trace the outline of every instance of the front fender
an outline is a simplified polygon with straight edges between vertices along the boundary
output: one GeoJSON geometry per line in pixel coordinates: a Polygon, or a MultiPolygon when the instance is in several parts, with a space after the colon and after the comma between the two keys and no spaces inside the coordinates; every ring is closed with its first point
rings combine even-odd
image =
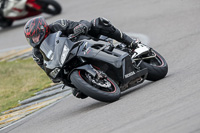
{"type": "Polygon", "coordinates": [[[85,65],[78,67],[72,70],[69,75],[71,75],[72,72],[76,70],[84,70],[90,74],[94,77],[95,77],[97,73],[95,71],[93,67],[89,64],[85,64],[85,65]]]}

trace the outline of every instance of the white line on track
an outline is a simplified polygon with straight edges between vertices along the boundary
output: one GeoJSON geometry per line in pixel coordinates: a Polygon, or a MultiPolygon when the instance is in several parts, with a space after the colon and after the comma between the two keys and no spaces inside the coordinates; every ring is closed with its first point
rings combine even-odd
{"type": "MultiPolygon", "coordinates": [[[[28,120],[27,119],[34,116],[35,114],[36,116],[38,112],[39,113],[47,109],[56,104],[63,99],[60,99],[58,100],[53,103],[42,108],[41,109],[34,112],[18,120],[11,123],[12,124],[7,125],[4,127],[0,128],[0,132],[1,131],[3,132],[1,133],[8,132],[13,129],[18,126],[21,125],[20,123],[22,122],[22,124],[26,121],[24,120],[28,120]],[[9,130],[9,131],[6,130],[8,129],[9,130]],[[11,128],[9,129],[7,128],[11,128]]],[[[70,96],[66,97],[64,98],[70,98],[68,97],[70,96]]]]}

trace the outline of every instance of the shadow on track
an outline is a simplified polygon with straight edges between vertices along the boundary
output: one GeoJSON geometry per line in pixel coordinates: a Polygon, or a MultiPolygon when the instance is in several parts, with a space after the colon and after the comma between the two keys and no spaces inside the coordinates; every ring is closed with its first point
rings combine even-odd
{"type": "Polygon", "coordinates": [[[150,86],[151,85],[152,86],[158,82],[166,79],[167,78],[168,78],[173,75],[169,74],[166,76],[166,77],[160,80],[156,81],[147,81],[143,83],[142,84],[131,88],[121,93],[121,97],[123,97],[130,94],[131,93],[141,89],[145,89],[146,86],[150,86]]]}
{"type": "Polygon", "coordinates": [[[98,101],[93,101],[93,103],[91,104],[86,104],[88,105],[83,107],[83,106],[78,107],[77,110],[73,110],[70,114],[72,116],[73,116],[77,115],[81,113],[85,113],[91,111],[91,110],[95,110],[102,107],[107,105],[111,103],[106,103],[98,101]]]}
{"type": "Polygon", "coordinates": [[[144,83],[135,87],[133,87],[121,93],[121,97],[123,97],[138,90],[145,88],[145,86],[147,86],[153,83],[153,82],[148,81],[144,83]]]}

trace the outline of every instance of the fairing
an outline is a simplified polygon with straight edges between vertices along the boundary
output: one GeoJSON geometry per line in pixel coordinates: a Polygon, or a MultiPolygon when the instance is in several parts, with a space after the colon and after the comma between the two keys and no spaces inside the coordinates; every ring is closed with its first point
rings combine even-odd
{"type": "Polygon", "coordinates": [[[108,47],[109,47],[109,43],[103,41],[99,41],[89,40],[84,39],[75,43],[69,40],[68,38],[64,37],[60,37],[61,33],[57,33],[51,34],[45,39],[40,48],[44,58],[45,70],[48,75],[52,77],[51,73],[55,74],[56,72],[63,73],[61,72],[65,73],[63,69],[70,65],[74,63],[75,59],[79,59],[79,66],[70,69],[68,73],[70,75],[71,72],[78,69],[83,69],[89,73],[93,75],[96,73],[92,69],[92,68],[99,69],[103,71],[110,77],[116,81],[122,86],[129,84],[129,82],[139,77],[144,76],[148,73],[146,69],[138,71],[135,67],[133,67],[132,61],[128,53],[122,51],[117,49],[115,49],[112,51],[107,51],[108,47]],[[64,46],[68,47],[70,49],[69,50],[65,59],[64,63],[61,63],[60,59],[62,55],[62,53],[64,46]],[[54,69],[57,68],[56,70],[54,69]]]}

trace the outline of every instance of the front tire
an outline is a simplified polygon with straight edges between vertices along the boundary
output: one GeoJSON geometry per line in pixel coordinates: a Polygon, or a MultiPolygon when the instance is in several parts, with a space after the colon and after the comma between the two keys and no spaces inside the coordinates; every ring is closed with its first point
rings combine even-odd
{"type": "Polygon", "coordinates": [[[120,97],[121,94],[120,89],[118,86],[111,78],[107,77],[106,79],[111,85],[112,86],[108,88],[98,87],[98,86],[91,83],[85,75],[88,74],[86,71],[82,70],[76,70],[71,74],[70,78],[73,85],[82,92],[86,95],[91,97],[97,100],[104,102],[112,102],[117,101],[120,97]]]}

